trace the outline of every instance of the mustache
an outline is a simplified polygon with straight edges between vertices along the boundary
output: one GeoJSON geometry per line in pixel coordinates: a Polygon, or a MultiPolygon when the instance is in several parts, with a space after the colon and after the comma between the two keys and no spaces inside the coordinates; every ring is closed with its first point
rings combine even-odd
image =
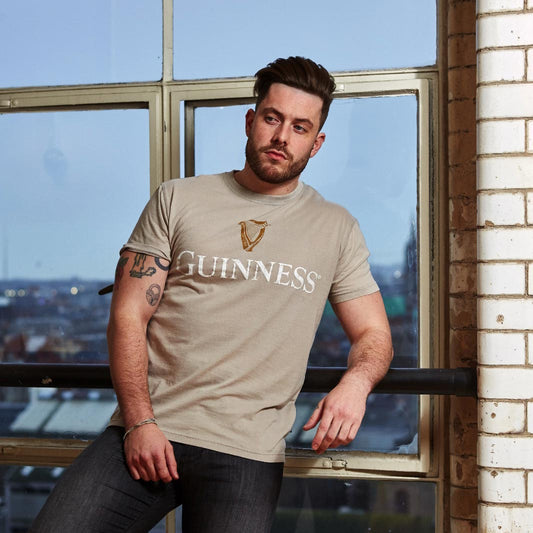
{"type": "Polygon", "coordinates": [[[284,145],[280,144],[271,143],[270,145],[261,149],[261,152],[266,152],[270,150],[275,150],[282,153],[286,156],[287,159],[292,159],[292,154],[286,149],[284,145]]]}

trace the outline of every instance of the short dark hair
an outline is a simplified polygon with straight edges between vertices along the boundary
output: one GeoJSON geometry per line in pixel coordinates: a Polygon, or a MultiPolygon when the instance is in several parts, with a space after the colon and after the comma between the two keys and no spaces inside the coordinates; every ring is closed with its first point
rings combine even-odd
{"type": "Polygon", "coordinates": [[[254,93],[257,98],[256,105],[260,104],[266,96],[272,84],[279,83],[302,90],[311,94],[319,96],[323,102],[319,130],[326,120],[333,97],[333,93],[336,87],[334,79],[324,67],[307,58],[296,56],[285,58],[278,58],[256,73],[256,81],[254,87],[254,93]]]}

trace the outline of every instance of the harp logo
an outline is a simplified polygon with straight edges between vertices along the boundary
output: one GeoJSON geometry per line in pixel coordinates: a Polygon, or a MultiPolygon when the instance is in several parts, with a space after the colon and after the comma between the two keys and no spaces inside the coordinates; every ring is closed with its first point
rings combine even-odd
{"type": "Polygon", "coordinates": [[[265,221],[259,221],[250,219],[250,220],[238,222],[241,227],[241,237],[243,249],[248,252],[251,252],[256,245],[261,241],[265,233],[266,228],[269,224],[265,221]]]}

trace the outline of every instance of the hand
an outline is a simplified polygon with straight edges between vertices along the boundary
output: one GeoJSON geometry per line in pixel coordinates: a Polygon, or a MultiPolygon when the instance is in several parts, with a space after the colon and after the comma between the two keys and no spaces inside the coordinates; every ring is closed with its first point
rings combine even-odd
{"type": "Polygon", "coordinates": [[[137,428],[129,434],[124,442],[124,450],[128,467],[133,478],[137,480],[141,479],[145,481],[162,481],[166,483],[179,478],[177,470],[177,465],[172,446],[156,424],[147,424],[137,428]]]}
{"type": "Polygon", "coordinates": [[[355,437],[358,431],[366,409],[367,392],[355,382],[349,381],[345,382],[341,381],[333,390],[318,403],[317,407],[303,428],[306,432],[315,427],[320,420],[320,424],[312,443],[312,449],[321,454],[327,449],[349,444],[355,437]]]}

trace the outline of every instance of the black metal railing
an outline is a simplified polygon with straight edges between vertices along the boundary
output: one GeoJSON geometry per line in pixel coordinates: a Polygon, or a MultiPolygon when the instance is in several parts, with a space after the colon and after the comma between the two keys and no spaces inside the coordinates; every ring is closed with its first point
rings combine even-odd
{"type": "MultiPolygon", "coordinates": [[[[2,363],[0,367],[0,386],[9,387],[45,387],[68,388],[112,388],[109,365],[97,364],[40,364],[2,363]]],[[[451,395],[477,397],[477,378],[475,370],[470,368],[445,369],[391,368],[383,379],[374,389],[375,393],[451,395]]],[[[337,384],[345,369],[337,367],[308,367],[302,392],[328,392],[337,384]]]]}

